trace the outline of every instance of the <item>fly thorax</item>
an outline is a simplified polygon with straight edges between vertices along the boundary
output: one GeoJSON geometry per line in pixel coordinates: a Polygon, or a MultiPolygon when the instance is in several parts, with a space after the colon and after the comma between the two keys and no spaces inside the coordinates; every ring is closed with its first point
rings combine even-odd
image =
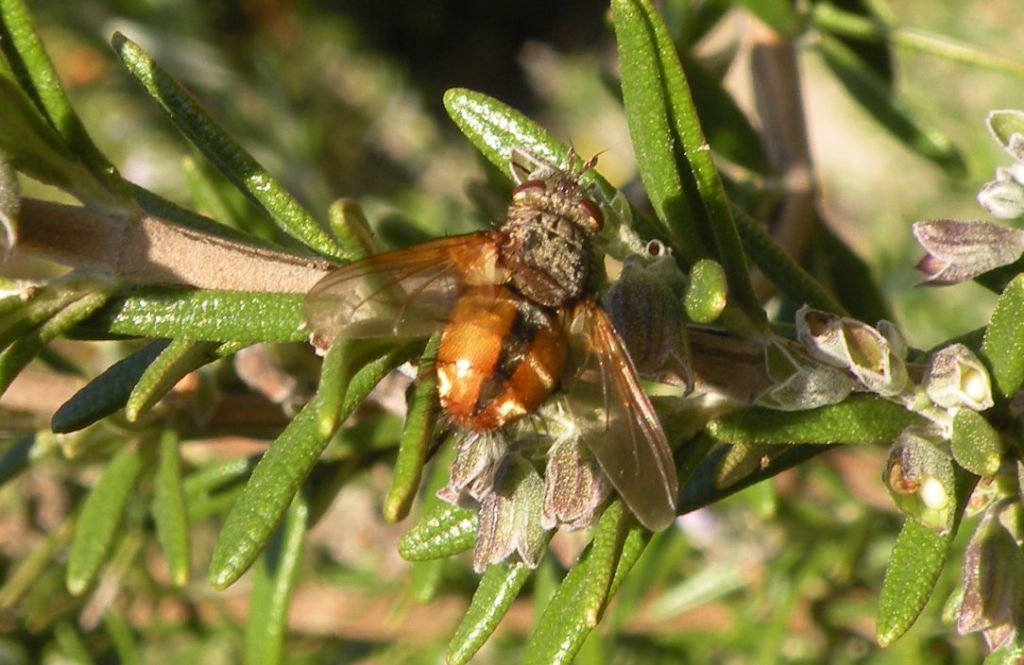
{"type": "Polygon", "coordinates": [[[571,304],[581,296],[587,282],[590,263],[588,233],[577,224],[563,216],[545,211],[517,209],[513,207],[502,230],[505,237],[501,249],[503,262],[507,266],[513,285],[523,296],[543,306],[557,308],[571,304]]]}

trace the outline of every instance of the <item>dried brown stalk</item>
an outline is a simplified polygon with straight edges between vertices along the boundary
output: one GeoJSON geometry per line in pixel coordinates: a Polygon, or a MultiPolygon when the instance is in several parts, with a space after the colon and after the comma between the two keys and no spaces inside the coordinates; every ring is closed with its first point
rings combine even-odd
{"type": "Polygon", "coordinates": [[[302,256],[266,249],[205,233],[154,216],[125,217],[102,213],[92,209],[26,198],[21,203],[17,252],[42,258],[75,268],[90,270],[120,277],[132,282],[188,285],[208,289],[254,292],[305,293],[329,270],[330,264],[322,259],[302,256]]]}
{"type": "MultiPolygon", "coordinates": [[[[806,121],[803,109],[798,65],[793,44],[752,17],[747,21],[749,28],[745,33],[750,50],[750,62],[755,106],[760,122],[769,159],[781,177],[784,195],[783,201],[771,226],[772,235],[788,254],[798,260],[806,251],[818,219],[817,206],[818,188],[809,146],[806,121]]],[[[755,289],[761,299],[766,299],[773,291],[772,285],[761,276],[755,283],[755,289]]]]}

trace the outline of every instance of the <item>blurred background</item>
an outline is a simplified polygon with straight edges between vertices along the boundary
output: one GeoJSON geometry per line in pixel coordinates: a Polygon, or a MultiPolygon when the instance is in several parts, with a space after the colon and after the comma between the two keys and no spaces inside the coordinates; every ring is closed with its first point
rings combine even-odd
{"type": "MultiPolygon", "coordinates": [[[[115,30],[138,42],[189,89],[223,126],[320,217],[339,196],[358,199],[385,247],[478,228],[499,216],[504,204],[483,184],[491,174],[445,114],[440,97],[448,87],[467,87],[494,96],[531,116],[585,156],[603,151],[599,168],[613,183],[637,194],[635,167],[625,122],[614,88],[615,48],[603,1],[485,3],[468,0],[363,2],[148,0],[47,0],[28,3],[64,83],[92,135],[127,178],[185,205],[192,203],[183,158],[196,156],[166,118],[119,68],[107,43],[115,30]]],[[[663,534],[622,589],[615,609],[583,650],[578,662],[854,663],[979,662],[978,639],[955,637],[935,606],[902,641],[882,653],[873,642],[873,615],[882,574],[899,522],[879,481],[884,451],[838,451],[826,459],[684,519],[684,533],[663,534]]],[[[984,324],[995,297],[973,283],[943,290],[913,289],[920,252],[909,233],[912,221],[940,218],[985,219],[974,194],[1008,158],[988,135],[983,120],[989,109],[1024,108],[1024,85],[1009,75],[902,49],[892,54],[897,91],[907,106],[951,138],[963,153],[967,173],[957,179],[905,148],[860,108],[824,66],[809,34],[797,42],[810,140],[828,223],[867,261],[913,346],[924,348],[984,324]]],[[[437,663],[475,581],[465,564],[447,563],[437,597],[423,605],[407,589],[412,570],[393,551],[403,527],[382,524],[376,503],[387,489],[388,469],[383,466],[340,499],[318,526],[293,606],[288,663],[437,663]]],[[[223,594],[212,593],[200,572],[183,599],[151,588],[125,607],[142,662],[237,663],[245,581],[223,594]]],[[[1014,0],[899,1],[892,4],[897,24],[949,36],[993,54],[1017,57],[1024,39],[1024,5],[1014,0]]],[[[7,635],[0,662],[23,662],[54,634],[54,617],[34,623],[0,614],[0,634],[7,635]]],[[[477,663],[512,663],[531,624],[531,596],[524,596],[477,663]]],[[[709,59],[729,52],[746,23],[724,20],[701,47],[709,59]]],[[[742,108],[751,107],[741,59],[720,71],[742,108]]],[[[534,595],[558,575],[558,564],[548,560],[539,572],[534,595]]],[[[667,18],[683,14],[689,1],[661,2],[667,18]]],[[[20,509],[9,485],[1,496],[7,512],[20,509]]],[[[937,599],[949,594],[958,572],[949,570],[937,599]]],[[[54,196],[40,185],[25,182],[25,195],[54,196]]],[[[570,557],[578,542],[558,546],[570,557]]]]}

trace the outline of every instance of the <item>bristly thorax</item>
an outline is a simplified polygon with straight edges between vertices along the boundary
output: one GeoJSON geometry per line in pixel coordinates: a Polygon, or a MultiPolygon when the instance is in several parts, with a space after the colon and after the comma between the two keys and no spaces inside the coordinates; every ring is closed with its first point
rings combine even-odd
{"type": "Polygon", "coordinates": [[[575,217],[573,203],[564,191],[549,191],[514,201],[508,211],[506,222],[502,225],[501,257],[510,274],[512,284],[523,296],[545,307],[558,308],[571,305],[582,295],[588,280],[590,264],[589,233],[575,217]]]}

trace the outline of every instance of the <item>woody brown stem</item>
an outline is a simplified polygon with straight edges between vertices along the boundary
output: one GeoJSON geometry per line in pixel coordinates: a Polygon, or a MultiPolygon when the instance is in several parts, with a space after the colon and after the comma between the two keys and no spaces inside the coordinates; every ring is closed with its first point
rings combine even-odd
{"type": "MultiPolygon", "coordinates": [[[[805,117],[803,110],[798,66],[793,44],[751,17],[746,35],[750,41],[750,60],[755,106],[763,129],[762,133],[770,161],[782,178],[784,199],[772,226],[772,234],[789,255],[799,260],[808,246],[816,222],[817,185],[810,152],[805,117]]],[[[765,299],[773,291],[770,283],[762,277],[754,285],[760,299],[765,299]]]]}
{"type": "Polygon", "coordinates": [[[131,218],[112,215],[86,208],[26,198],[21,203],[17,252],[35,256],[68,266],[113,275],[135,283],[179,284],[209,289],[255,292],[306,293],[330,269],[326,261],[263,248],[209,234],[152,216],[131,218]]]}

